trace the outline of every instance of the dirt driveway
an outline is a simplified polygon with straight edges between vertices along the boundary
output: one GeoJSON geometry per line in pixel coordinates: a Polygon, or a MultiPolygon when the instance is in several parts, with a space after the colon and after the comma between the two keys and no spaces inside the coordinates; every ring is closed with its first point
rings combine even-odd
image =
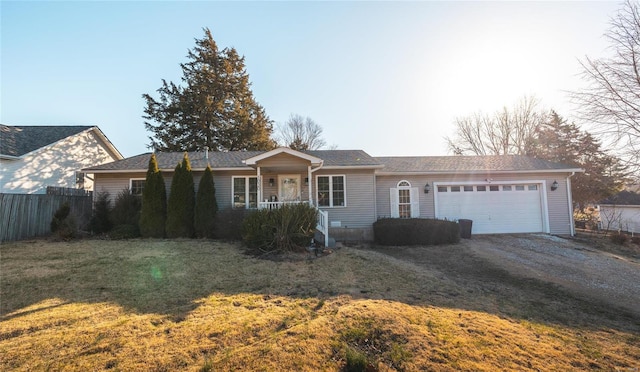
{"type": "MultiPolygon", "coordinates": [[[[610,253],[597,249],[593,245],[574,239],[567,239],[541,234],[524,234],[522,235],[494,235],[474,236],[470,239],[463,239],[460,244],[454,246],[418,249],[399,247],[384,250],[386,254],[409,260],[413,263],[442,270],[444,267],[458,271],[455,275],[464,279],[470,271],[475,271],[476,278],[481,266],[491,266],[508,271],[511,275],[553,283],[567,289],[577,297],[602,301],[611,305],[629,310],[640,316],[640,260],[610,253]],[[455,249],[459,254],[449,255],[448,250],[455,249]]],[[[486,278],[493,281],[499,278],[486,278]]]]}

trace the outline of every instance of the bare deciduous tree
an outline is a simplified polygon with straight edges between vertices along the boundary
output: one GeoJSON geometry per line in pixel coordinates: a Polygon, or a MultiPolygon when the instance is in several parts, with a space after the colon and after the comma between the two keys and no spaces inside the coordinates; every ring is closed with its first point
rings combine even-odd
{"type": "Polygon", "coordinates": [[[587,56],[581,63],[583,70],[581,74],[587,85],[583,90],[571,93],[572,100],[577,104],[580,118],[587,123],[592,123],[596,130],[595,134],[611,141],[619,150],[620,154],[633,165],[640,166],[640,10],[637,2],[627,0],[616,16],[611,20],[610,27],[604,36],[608,39],[612,53],[611,58],[591,59],[587,56]]]}
{"type": "Polygon", "coordinates": [[[529,143],[539,125],[545,120],[545,113],[540,109],[538,100],[533,97],[525,97],[511,109],[505,108],[491,116],[479,113],[467,117],[455,118],[455,133],[453,138],[447,136],[445,139],[451,152],[457,155],[466,155],[470,154],[479,155],[525,154],[529,143]]]}
{"type": "Polygon", "coordinates": [[[280,145],[288,147],[295,150],[315,150],[320,149],[326,146],[326,142],[322,137],[322,127],[309,117],[304,117],[297,114],[292,114],[284,124],[277,127],[277,139],[280,145]]]}

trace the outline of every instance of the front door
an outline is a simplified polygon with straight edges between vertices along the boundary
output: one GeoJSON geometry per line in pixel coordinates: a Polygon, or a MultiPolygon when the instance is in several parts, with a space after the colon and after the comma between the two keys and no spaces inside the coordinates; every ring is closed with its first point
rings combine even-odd
{"type": "Polygon", "coordinates": [[[284,202],[289,201],[299,201],[301,193],[300,184],[300,175],[278,175],[278,188],[279,200],[284,202]]]}

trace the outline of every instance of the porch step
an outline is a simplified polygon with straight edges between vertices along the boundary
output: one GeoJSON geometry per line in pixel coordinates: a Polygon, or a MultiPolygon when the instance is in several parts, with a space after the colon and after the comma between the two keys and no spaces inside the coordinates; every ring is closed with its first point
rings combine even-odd
{"type": "MultiPolygon", "coordinates": [[[[314,235],[314,239],[317,243],[318,244],[322,244],[324,247],[325,241],[325,235],[318,231],[316,231],[314,235]]],[[[330,237],[328,241],[328,247],[333,248],[336,246],[336,240],[330,237]]]]}

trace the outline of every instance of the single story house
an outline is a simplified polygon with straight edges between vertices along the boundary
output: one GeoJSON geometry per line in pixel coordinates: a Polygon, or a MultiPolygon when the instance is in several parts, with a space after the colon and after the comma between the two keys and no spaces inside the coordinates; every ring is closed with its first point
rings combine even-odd
{"type": "Polygon", "coordinates": [[[48,186],[93,190],[92,176],[80,171],[84,168],[119,160],[125,158],[121,154],[97,126],[16,126],[0,125],[0,193],[39,194],[45,194],[48,186]]]}
{"type": "MultiPolygon", "coordinates": [[[[372,224],[381,217],[410,218],[469,219],[473,221],[473,234],[502,233],[544,233],[566,235],[574,235],[571,192],[571,176],[583,170],[574,167],[523,156],[435,156],[413,157],[373,157],[361,150],[326,150],[298,151],[287,148],[279,148],[269,151],[189,152],[196,187],[203,171],[208,163],[213,170],[217,201],[220,209],[231,208],[272,208],[285,203],[305,202],[316,206],[325,217],[330,236],[338,240],[369,240],[373,239],[372,224]]],[[[134,194],[141,194],[151,153],[147,153],[83,170],[95,174],[96,191],[108,191],[112,196],[128,186],[134,194]]],[[[156,156],[165,180],[168,193],[175,166],[183,159],[183,153],[157,152],[156,156]]]]}

